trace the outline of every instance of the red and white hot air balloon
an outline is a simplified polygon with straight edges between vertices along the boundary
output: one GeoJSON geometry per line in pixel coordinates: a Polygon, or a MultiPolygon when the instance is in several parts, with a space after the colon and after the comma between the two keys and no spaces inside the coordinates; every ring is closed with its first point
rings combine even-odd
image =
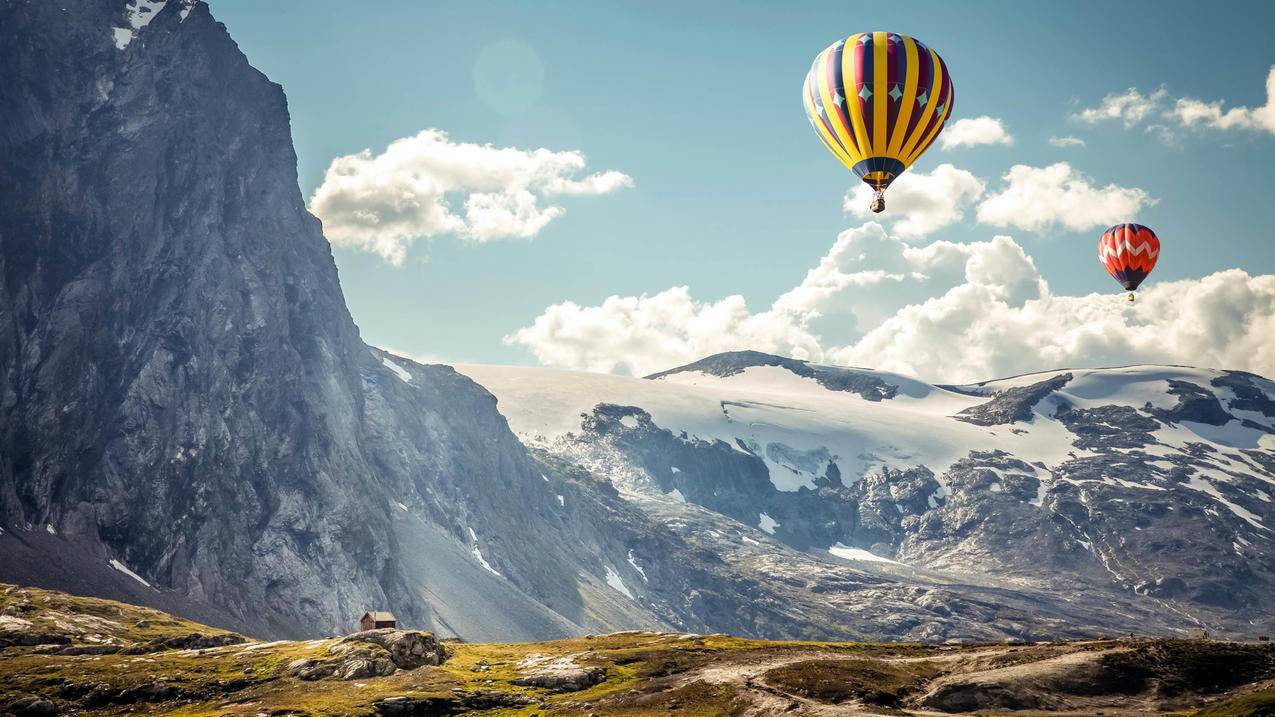
{"type": "Polygon", "coordinates": [[[1160,240],[1150,228],[1138,224],[1126,223],[1111,227],[1101,237],[1098,244],[1098,258],[1110,275],[1129,292],[1129,302],[1134,300],[1134,292],[1153,269],[1156,264],[1160,251],[1160,240]]]}

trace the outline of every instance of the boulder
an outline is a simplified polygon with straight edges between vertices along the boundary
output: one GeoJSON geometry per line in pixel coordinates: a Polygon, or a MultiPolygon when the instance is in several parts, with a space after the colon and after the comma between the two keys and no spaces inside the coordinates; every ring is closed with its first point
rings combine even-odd
{"type": "Polygon", "coordinates": [[[124,650],[124,654],[142,654],[171,649],[206,649],[241,644],[247,641],[245,637],[234,633],[214,634],[189,633],[191,634],[156,638],[144,643],[124,650]]]}
{"type": "Polygon", "coordinates": [[[539,687],[559,692],[580,691],[606,680],[606,669],[599,666],[582,666],[577,663],[574,656],[549,658],[533,653],[519,662],[519,669],[522,675],[510,681],[515,685],[539,687]]]}
{"type": "Polygon", "coordinates": [[[17,717],[51,717],[60,713],[59,709],[52,701],[32,696],[15,699],[4,707],[5,711],[17,717]]]}
{"type": "Polygon", "coordinates": [[[433,634],[428,632],[384,628],[354,633],[343,638],[341,642],[330,648],[330,653],[353,643],[364,643],[376,645],[389,652],[390,659],[397,668],[409,670],[428,665],[441,665],[449,656],[447,649],[433,634]]]}

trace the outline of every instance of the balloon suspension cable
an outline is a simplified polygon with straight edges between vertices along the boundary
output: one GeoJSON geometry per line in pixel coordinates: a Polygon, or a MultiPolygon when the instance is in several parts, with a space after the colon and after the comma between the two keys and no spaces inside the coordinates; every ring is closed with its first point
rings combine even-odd
{"type": "Polygon", "coordinates": [[[875,213],[882,213],[885,209],[884,190],[878,189],[874,195],[869,206],[871,211],[875,213]]]}
{"type": "Polygon", "coordinates": [[[1130,303],[1135,301],[1135,296],[1134,292],[1130,291],[1128,294],[1127,299],[1130,303]]]}

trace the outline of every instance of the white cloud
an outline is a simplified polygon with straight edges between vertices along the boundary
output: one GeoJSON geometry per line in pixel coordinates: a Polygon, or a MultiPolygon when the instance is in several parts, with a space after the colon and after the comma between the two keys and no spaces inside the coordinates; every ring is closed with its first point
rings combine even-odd
{"type": "Polygon", "coordinates": [[[645,375],[718,352],[748,348],[810,359],[818,349],[816,340],[788,317],[771,312],[751,314],[741,296],[733,295],[716,302],[694,301],[687,287],[672,287],[655,295],[635,297],[610,296],[599,306],[582,306],[569,301],[548,307],[532,324],[505,338],[506,343],[525,345],[541,363],[599,372],[623,372],[635,375],[645,375]]]}
{"type": "Polygon", "coordinates": [[[978,221],[1000,227],[1014,227],[1034,231],[1060,227],[1077,231],[1133,220],[1140,209],[1156,202],[1146,192],[1138,188],[1127,188],[1112,184],[1099,188],[1065,161],[1040,168],[1022,165],[1014,165],[1005,176],[1006,186],[981,202],[977,211],[978,221]]]}
{"type": "MultiPolygon", "coordinates": [[[[985,183],[969,172],[945,163],[935,168],[932,173],[907,172],[892,183],[887,193],[888,217],[893,223],[892,229],[901,236],[921,237],[962,219],[965,207],[984,194],[985,183]]],[[[861,218],[871,217],[869,205],[874,191],[866,184],[858,183],[844,197],[844,210],[861,218]]]]}
{"type": "Polygon", "coordinates": [[[585,155],[575,151],[526,150],[456,142],[441,130],[427,129],[412,137],[395,140],[378,156],[368,150],[334,159],[310,201],[310,210],[323,221],[325,234],[333,244],[376,252],[395,265],[401,264],[412,241],[447,233],[478,242],[515,238],[532,238],[564,211],[561,207],[544,203],[546,198],[565,195],[605,194],[633,184],[629,176],[613,170],[577,177],[586,167],[585,155]]]}
{"type": "Polygon", "coordinates": [[[1261,130],[1275,135],[1275,66],[1271,66],[1265,83],[1266,103],[1259,108],[1235,107],[1224,111],[1222,101],[1206,102],[1189,98],[1178,99],[1173,109],[1174,116],[1184,125],[1190,127],[1199,125],[1224,130],[1236,128],[1261,130]]]}
{"type": "Polygon", "coordinates": [[[822,361],[897,371],[934,381],[961,382],[1056,368],[1151,363],[1173,363],[1248,370],[1275,376],[1275,275],[1251,276],[1237,268],[1198,279],[1148,284],[1131,305],[1113,285],[1112,293],[1071,296],[1053,295],[1028,254],[1011,237],[997,236],[989,241],[961,244],[939,241],[920,248],[888,235],[874,222],[842,233],[827,255],[801,282],[762,313],[752,314],[738,295],[713,302],[696,301],[686,287],[676,287],[649,297],[611,297],[593,308],[568,302],[549,307],[532,325],[506,338],[507,342],[528,347],[542,363],[596,371],[622,370],[640,375],[680,365],[719,351],[747,348],[822,361]],[[847,338],[832,338],[820,322],[852,326],[847,338]]]}
{"type": "Polygon", "coordinates": [[[1169,144],[1176,144],[1178,140],[1174,128],[1208,128],[1220,130],[1242,129],[1262,131],[1275,134],[1275,65],[1268,70],[1265,86],[1266,100],[1264,106],[1253,108],[1240,106],[1224,109],[1222,100],[1210,102],[1191,98],[1170,98],[1166,90],[1161,88],[1146,96],[1133,87],[1125,92],[1106,96],[1098,107],[1085,109],[1075,115],[1076,119],[1092,124],[1110,120],[1122,120],[1127,129],[1147,122],[1147,133],[1169,144]]]}
{"type": "Polygon", "coordinates": [[[1126,127],[1133,127],[1145,119],[1161,112],[1168,93],[1163,87],[1148,95],[1144,95],[1134,87],[1122,93],[1106,95],[1098,107],[1085,109],[1074,116],[1085,123],[1094,124],[1110,120],[1122,120],[1126,127]]]}
{"type": "Polygon", "coordinates": [[[906,308],[856,343],[829,355],[833,360],[937,378],[940,372],[954,382],[1064,367],[1105,366],[1138,363],[1168,363],[1249,370],[1271,376],[1275,367],[1275,276],[1251,276],[1236,268],[1205,277],[1149,286],[1132,305],[1116,294],[1077,297],[1045,295],[1016,306],[976,283],[966,284],[923,303],[906,308]]]}
{"type": "Polygon", "coordinates": [[[987,116],[981,116],[976,118],[964,118],[945,128],[939,136],[940,145],[944,149],[983,145],[1013,145],[1013,138],[1000,119],[987,116]]]}
{"type": "MultiPolygon", "coordinates": [[[[810,270],[799,285],[781,295],[774,303],[772,310],[808,330],[818,331],[826,339],[845,339],[878,325],[904,306],[944,292],[968,280],[969,276],[991,275],[990,267],[1014,265],[1021,252],[1009,237],[995,237],[992,241],[961,244],[939,240],[924,246],[911,246],[896,236],[889,236],[879,224],[869,222],[860,227],[842,232],[828,253],[810,270]]],[[[1038,287],[1005,279],[1002,284],[1012,296],[1039,293],[1038,287]]]]}
{"type": "Polygon", "coordinates": [[[1072,136],[1064,136],[1060,137],[1050,137],[1048,143],[1052,146],[1060,148],[1075,147],[1082,147],[1086,145],[1085,140],[1072,136]]]}

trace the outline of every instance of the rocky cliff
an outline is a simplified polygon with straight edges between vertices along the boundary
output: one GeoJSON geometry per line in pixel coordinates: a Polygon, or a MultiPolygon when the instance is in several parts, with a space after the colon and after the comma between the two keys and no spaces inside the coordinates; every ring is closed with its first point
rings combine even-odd
{"type": "Polygon", "coordinates": [[[285,93],[251,66],[203,2],[3,1],[0,5],[0,332],[0,548],[5,577],[131,597],[262,634],[304,635],[338,630],[368,608],[390,608],[408,623],[432,625],[453,609],[453,629],[475,636],[551,636],[601,622],[659,623],[635,607],[581,611],[575,560],[565,561],[552,508],[557,502],[483,389],[447,368],[413,366],[364,346],[344,303],[329,246],[299,195],[285,93]]]}

